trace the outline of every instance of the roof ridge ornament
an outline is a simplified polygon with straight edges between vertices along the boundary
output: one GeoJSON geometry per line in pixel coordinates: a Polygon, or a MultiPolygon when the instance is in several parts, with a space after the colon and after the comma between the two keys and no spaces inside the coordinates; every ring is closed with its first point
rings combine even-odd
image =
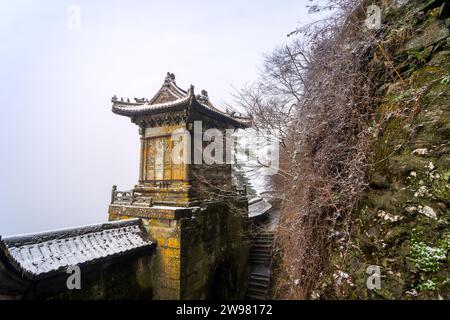
{"type": "Polygon", "coordinates": [[[167,72],[167,74],[165,78],[164,83],[175,83],[175,74],[173,73],[167,72]]]}
{"type": "Polygon", "coordinates": [[[187,95],[190,96],[194,96],[194,85],[191,84],[187,92],[187,95]]]}
{"type": "Polygon", "coordinates": [[[210,104],[209,99],[208,93],[207,91],[203,89],[200,94],[195,97],[200,101],[204,103],[210,104]]]}
{"type": "Polygon", "coordinates": [[[145,103],[146,102],[146,98],[144,97],[140,99],[139,98],[135,98],[133,99],[137,102],[135,103],[145,103]]]}
{"type": "Polygon", "coordinates": [[[218,117],[219,121],[224,121],[230,123],[236,127],[248,127],[245,118],[241,118],[236,113],[230,114],[221,110],[213,105],[210,101],[207,90],[199,90],[199,94],[196,95],[194,91],[194,85],[190,85],[187,91],[178,87],[175,82],[175,74],[167,72],[163,85],[155,95],[149,100],[145,98],[134,98],[135,102],[131,103],[129,97],[124,100],[123,96],[119,98],[116,96],[112,98],[113,104],[112,111],[117,114],[125,116],[131,117],[133,122],[143,120],[137,117],[167,113],[168,114],[174,111],[180,111],[183,107],[186,113],[192,108],[199,108],[208,113],[211,117],[218,117]]]}

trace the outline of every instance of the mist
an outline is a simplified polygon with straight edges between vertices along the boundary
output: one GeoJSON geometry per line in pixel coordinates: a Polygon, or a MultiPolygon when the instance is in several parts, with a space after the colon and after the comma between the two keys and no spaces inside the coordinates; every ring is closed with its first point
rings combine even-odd
{"type": "Polygon", "coordinates": [[[177,84],[184,89],[193,83],[197,92],[206,88],[212,101],[220,107],[232,102],[232,90],[256,79],[263,54],[287,42],[286,34],[302,24],[312,21],[305,7],[308,1],[285,0],[282,4],[278,1],[168,1],[38,1],[2,1],[0,15],[0,102],[0,144],[1,150],[0,175],[0,235],[7,235],[74,226],[106,221],[111,188],[114,183],[121,190],[128,189],[137,183],[139,158],[138,128],[127,119],[113,114],[110,101],[113,95],[128,97],[150,97],[160,88],[167,71],[175,73],[177,84]],[[80,9],[79,29],[69,28],[70,5],[80,9]]]}

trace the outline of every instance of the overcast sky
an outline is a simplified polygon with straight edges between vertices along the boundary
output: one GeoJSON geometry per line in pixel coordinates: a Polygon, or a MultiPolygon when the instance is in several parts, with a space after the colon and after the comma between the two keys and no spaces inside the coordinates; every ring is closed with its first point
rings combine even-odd
{"type": "Polygon", "coordinates": [[[167,71],[175,73],[177,82],[182,88],[194,83],[197,92],[206,88],[211,99],[220,106],[231,100],[232,87],[239,87],[256,79],[263,54],[286,42],[286,34],[302,24],[312,21],[313,17],[308,17],[306,8],[307,0],[259,1],[146,1],[140,0],[106,1],[39,1],[0,1],[0,145],[1,151],[0,174],[0,235],[32,232],[106,221],[111,187],[115,183],[122,190],[130,189],[138,180],[139,141],[137,128],[129,119],[112,114],[110,99],[115,94],[126,97],[151,97],[161,85],[167,71]],[[81,9],[80,29],[70,20],[72,4],[81,9]]]}

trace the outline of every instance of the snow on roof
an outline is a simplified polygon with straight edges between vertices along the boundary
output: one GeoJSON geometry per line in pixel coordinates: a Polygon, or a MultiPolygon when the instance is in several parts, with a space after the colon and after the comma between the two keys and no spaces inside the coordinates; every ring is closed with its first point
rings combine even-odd
{"type": "Polygon", "coordinates": [[[189,102],[190,96],[185,96],[187,97],[182,98],[172,101],[162,103],[152,104],[127,104],[122,102],[114,103],[112,109],[113,112],[120,115],[130,116],[135,115],[144,114],[150,111],[155,111],[183,105],[187,104],[189,102]]]}
{"type": "Polygon", "coordinates": [[[208,111],[221,116],[233,122],[240,127],[248,127],[250,122],[250,118],[240,116],[236,116],[222,111],[210,102],[206,91],[202,90],[202,95],[195,95],[193,84],[187,91],[178,87],[175,82],[175,75],[168,73],[162,86],[152,99],[149,101],[145,99],[136,99],[136,103],[123,100],[123,98],[119,100],[115,95],[112,99],[112,111],[117,114],[130,117],[152,113],[178,107],[188,107],[190,103],[195,101],[196,105],[208,111]],[[161,97],[163,97],[161,102],[161,97]]]}
{"type": "Polygon", "coordinates": [[[248,205],[249,211],[249,216],[250,218],[255,217],[261,215],[265,213],[272,208],[272,205],[264,199],[262,198],[256,198],[249,201],[249,207],[248,205]]]}
{"type": "Polygon", "coordinates": [[[149,239],[138,218],[120,221],[61,230],[0,238],[0,243],[6,250],[11,264],[21,273],[30,279],[42,278],[56,272],[64,271],[68,266],[90,264],[100,262],[115,257],[122,256],[139,251],[144,253],[156,244],[149,239]]]}

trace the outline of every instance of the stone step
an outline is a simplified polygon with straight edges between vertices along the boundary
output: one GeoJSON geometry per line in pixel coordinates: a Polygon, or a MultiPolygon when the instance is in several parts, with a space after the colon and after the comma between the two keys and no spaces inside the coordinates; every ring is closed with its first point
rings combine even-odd
{"type": "Polygon", "coordinates": [[[269,253],[252,252],[250,254],[250,258],[255,258],[253,257],[260,258],[264,258],[271,259],[272,255],[269,253]]]}
{"type": "Polygon", "coordinates": [[[272,251],[272,250],[265,248],[253,248],[255,249],[251,249],[250,252],[251,253],[260,253],[262,251],[264,253],[271,253],[272,251]]]}
{"type": "Polygon", "coordinates": [[[263,258],[255,257],[251,257],[250,260],[261,261],[265,263],[269,263],[271,260],[272,259],[263,258]]]}
{"type": "Polygon", "coordinates": [[[252,280],[254,279],[265,280],[269,280],[270,278],[269,276],[265,274],[255,273],[251,273],[250,275],[250,279],[252,280]]]}
{"type": "Polygon", "coordinates": [[[269,239],[273,240],[275,238],[273,234],[258,234],[254,236],[254,239],[269,239]]]}
{"type": "Polygon", "coordinates": [[[250,261],[252,265],[259,265],[270,266],[270,260],[264,259],[253,259],[250,261]]]}
{"type": "Polygon", "coordinates": [[[252,238],[255,239],[268,239],[272,240],[274,239],[274,235],[266,235],[256,234],[255,236],[254,234],[252,238]]]}
{"type": "Polygon", "coordinates": [[[257,263],[270,264],[271,260],[272,259],[260,257],[251,257],[250,260],[253,263],[257,263]]]}
{"type": "Polygon", "coordinates": [[[256,266],[256,265],[269,267],[270,266],[270,262],[266,261],[251,261],[251,265],[256,266]]]}
{"type": "Polygon", "coordinates": [[[259,255],[267,256],[271,257],[272,256],[272,252],[271,251],[261,250],[257,250],[259,251],[254,251],[250,252],[250,256],[259,255]]]}
{"type": "Polygon", "coordinates": [[[256,288],[265,289],[267,290],[269,288],[269,284],[268,280],[267,282],[262,282],[264,283],[250,281],[249,284],[248,288],[256,288]]]}
{"type": "Polygon", "coordinates": [[[270,264],[270,260],[265,259],[261,259],[255,258],[256,259],[251,259],[251,264],[256,265],[260,264],[261,265],[269,266],[270,264]]]}
{"type": "Polygon", "coordinates": [[[270,249],[264,248],[254,248],[252,249],[251,249],[250,253],[258,253],[267,254],[271,255],[272,251],[270,249]]]}
{"type": "Polygon", "coordinates": [[[253,266],[263,266],[268,267],[270,266],[270,262],[264,261],[252,261],[251,264],[253,266]]]}
{"type": "Polygon", "coordinates": [[[275,233],[271,231],[259,231],[261,232],[257,232],[256,235],[269,235],[274,236],[275,233]]]}
{"type": "Polygon", "coordinates": [[[251,249],[250,254],[256,254],[271,255],[272,251],[268,250],[252,250],[251,249]]]}
{"type": "Polygon", "coordinates": [[[260,232],[254,231],[254,235],[257,236],[267,236],[274,237],[275,233],[274,235],[274,232],[260,232]]]}
{"type": "Polygon", "coordinates": [[[257,295],[247,294],[246,298],[249,300],[266,300],[266,297],[265,296],[257,295]]]}
{"type": "Polygon", "coordinates": [[[250,250],[259,249],[272,250],[272,244],[270,243],[254,243],[250,245],[250,250]]]}
{"type": "Polygon", "coordinates": [[[268,242],[273,243],[274,240],[273,239],[265,238],[254,238],[256,239],[252,239],[251,242],[251,243],[262,242],[268,242]]]}
{"type": "Polygon", "coordinates": [[[271,253],[252,252],[251,251],[250,258],[263,258],[270,259],[272,255],[271,254],[271,253]]]}
{"type": "Polygon", "coordinates": [[[249,289],[251,287],[257,286],[255,287],[268,288],[269,288],[270,284],[270,282],[268,281],[261,281],[257,280],[259,281],[250,281],[249,283],[249,287],[248,285],[249,289]]]}
{"type": "Polygon", "coordinates": [[[268,253],[272,253],[272,250],[267,248],[252,248],[250,251],[250,253],[261,253],[259,252],[268,253]]]}
{"type": "Polygon", "coordinates": [[[268,232],[262,232],[253,235],[250,242],[250,260],[253,270],[250,274],[246,298],[252,300],[266,300],[268,296],[270,285],[270,280],[269,267],[271,262],[274,237],[274,233],[268,232]]]}
{"type": "Polygon", "coordinates": [[[251,245],[261,245],[270,246],[268,245],[272,246],[273,242],[272,240],[260,239],[258,239],[253,241],[252,240],[251,245]]]}
{"type": "Polygon", "coordinates": [[[252,244],[250,248],[250,251],[253,251],[255,249],[259,250],[264,249],[270,251],[272,251],[272,245],[270,244],[252,244]]]}
{"type": "Polygon", "coordinates": [[[265,248],[254,248],[249,252],[253,253],[251,252],[258,253],[266,253],[271,254],[272,252],[272,250],[265,248]]]}
{"type": "Polygon", "coordinates": [[[251,243],[250,247],[251,249],[254,248],[265,248],[271,250],[273,245],[272,243],[251,243]]]}
{"type": "Polygon", "coordinates": [[[260,295],[266,297],[268,290],[266,289],[252,288],[248,288],[247,293],[247,294],[254,295],[260,295]]]}
{"type": "Polygon", "coordinates": [[[256,234],[258,235],[253,235],[252,239],[265,239],[272,240],[276,238],[273,236],[267,236],[256,234]]]}

